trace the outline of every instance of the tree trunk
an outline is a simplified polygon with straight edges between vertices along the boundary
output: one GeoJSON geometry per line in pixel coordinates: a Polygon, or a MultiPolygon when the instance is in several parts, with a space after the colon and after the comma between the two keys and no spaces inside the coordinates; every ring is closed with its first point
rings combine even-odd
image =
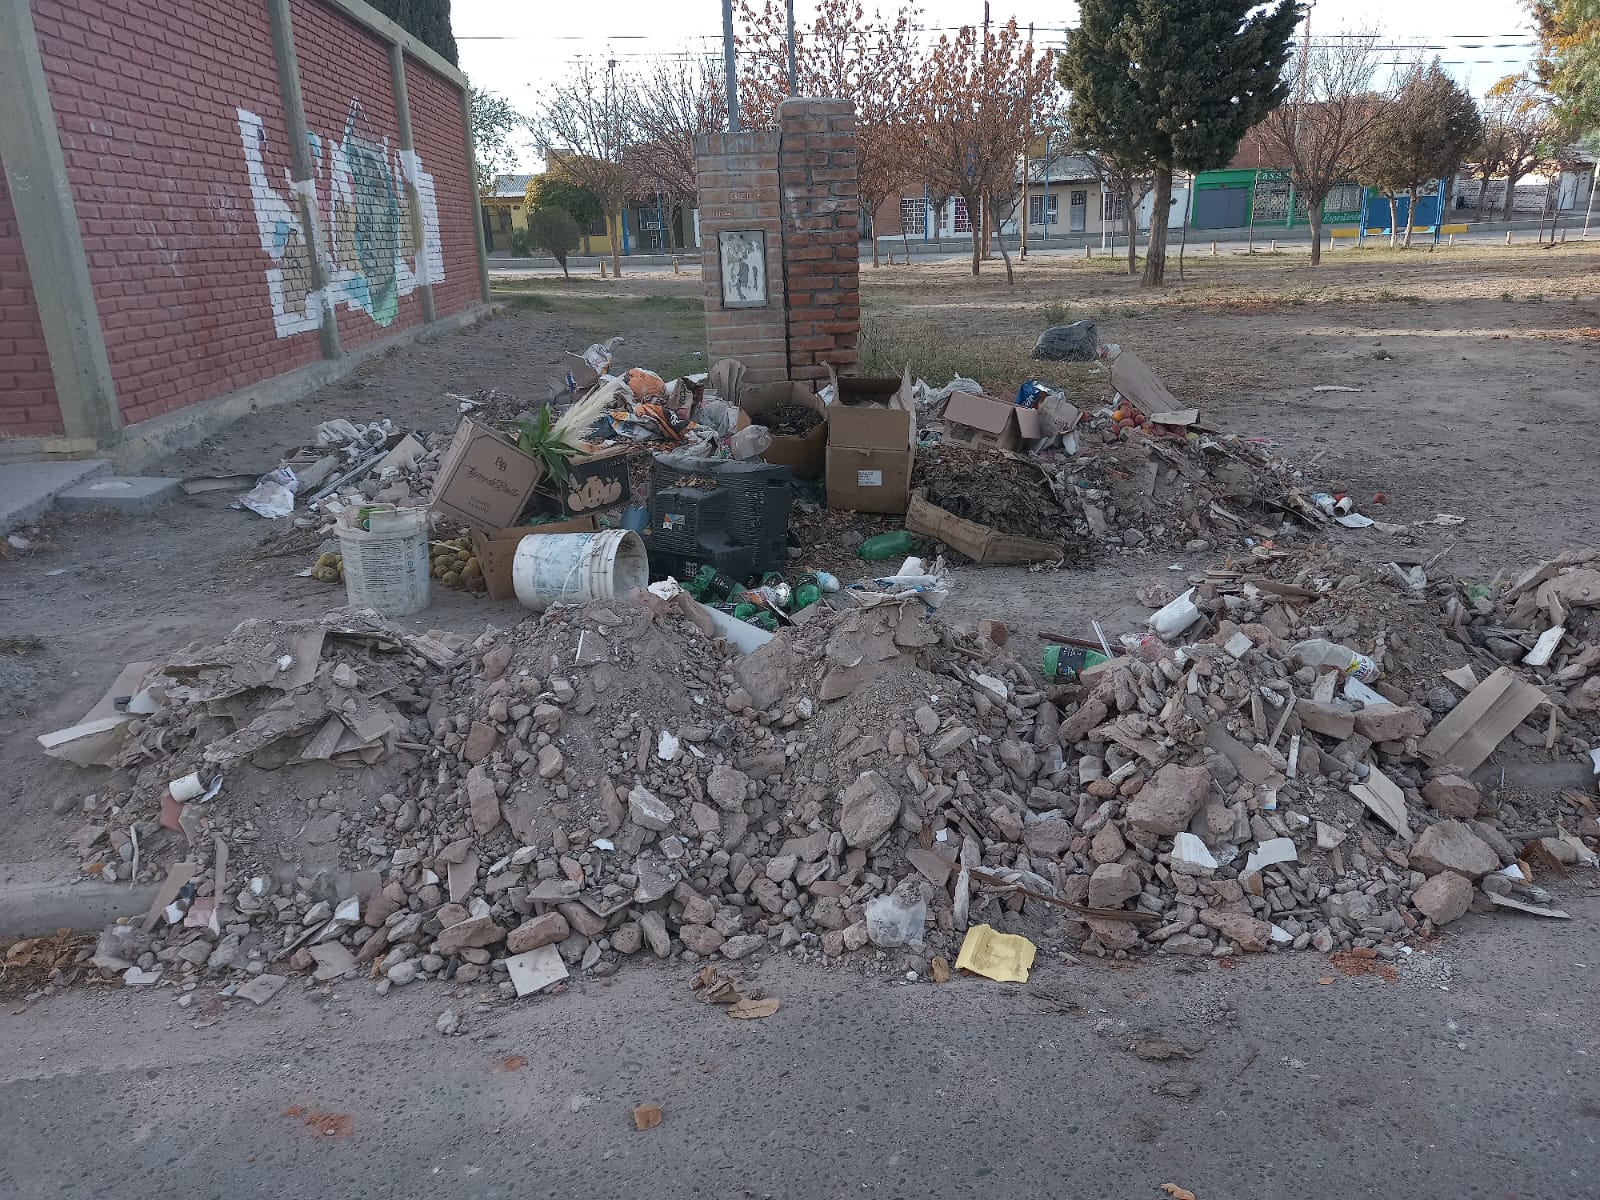
{"type": "MultiPolygon", "coordinates": [[[[973,222],[970,218],[975,209],[973,197],[963,197],[969,216],[969,225],[972,241],[972,251],[971,274],[975,277],[979,276],[981,272],[982,242],[983,225],[973,222]]],[[[981,208],[979,211],[981,219],[981,208]]]]}
{"type": "Polygon", "coordinates": [[[1514,173],[1507,171],[1506,193],[1502,211],[1502,220],[1509,221],[1513,219],[1515,186],[1522,176],[1521,172],[1514,173]]]}
{"type": "MultiPolygon", "coordinates": [[[[1000,215],[997,209],[995,219],[995,230],[1000,251],[1005,266],[1008,285],[1014,286],[1015,281],[1012,263],[1004,243],[1004,238],[1000,215]]],[[[990,204],[991,208],[997,207],[990,204]]]]}
{"type": "Polygon", "coordinates": [[[1136,235],[1136,215],[1134,211],[1133,191],[1130,183],[1123,193],[1124,223],[1124,232],[1127,239],[1127,260],[1128,274],[1132,276],[1138,274],[1136,235]]]}
{"type": "Polygon", "coordinates": [[[563,255],[559,260],[563,273],[565,279],[570,279],[570,273],[568,269],[568,261],[567,256],[563,255]]]}
{"type": "Polygon", "coordinates": [[[1312,235],[1311,256],[1310,262],[1313,269],[1321,263],[1321,234],[1323,223],[1322,203],[1313,205],[1308,203],[1307,212],[1312,235]]]}
{"type": "Polygon", "coordinates": [[[1390,248],[1396,248],[1398,237],[1398,214],[1397,197],[1392,193],[1387,196],[1390,213],[1390,248]]]}
{"type": "Polygon", "coordinates": [[[1143,287],[1159,287],[1164,285],[1165,258],[1172,193],[1173,171],[1170,165],[1162,165],[1156,169],[1150,229],[1147,245],[1145,270],[1142,281],[1143,287]]]}
{"type": "Polygon", "coordinates": [[[1186,250],[1189,213],[1186,212],[1184,221],[1181,226],[1181,234],[1179,264],[1179,277],[1181,283],[1184,279],[1184,261],[1186,250]]]}
{"type": "Polygon", "coordinates": [[[621,278],[621,260],[622,218],[620,209],[607,216],[608,233],[611,243],[612,272],[614,277],[621,278]]]}
{"type": "Polygon", "coordinates": [[[1411,245],[1413,231],[1415,224],[1415,211],[1418,195],[1417,186],[1413,185],[1408,190],[1408,213],[1406,229],[1402,248],[1409,249],[1411,245]]]}
{"type": "Polygon", "coordinates": [[[1490,179],[1490,170],[1486,167],[1480,174],[1480,190],[1476,206],[1476,217],[1480,222],[1483,218],[1488,186],[1490,179]]]}
{"type": "Polygon", "coordinates": [[[868,234],[871,245],[871,263],[874,268],[880,267],[879,249],[876,236],[875,213],[875,207],[867,209],[867,218],[868,234]]]}

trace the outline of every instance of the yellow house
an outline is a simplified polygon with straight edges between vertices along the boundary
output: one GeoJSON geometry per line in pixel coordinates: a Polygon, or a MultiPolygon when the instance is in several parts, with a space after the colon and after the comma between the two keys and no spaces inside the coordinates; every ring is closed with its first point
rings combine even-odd
{"type": "Polygon", "coordinates": [[[526,200],[527,187],[533,176],[526,174],[507,174],[495,176],[493,191],[480,197],[484,227],[486,250],[510,252],[512,231],[525,228],[529,211],[526,200]]]}

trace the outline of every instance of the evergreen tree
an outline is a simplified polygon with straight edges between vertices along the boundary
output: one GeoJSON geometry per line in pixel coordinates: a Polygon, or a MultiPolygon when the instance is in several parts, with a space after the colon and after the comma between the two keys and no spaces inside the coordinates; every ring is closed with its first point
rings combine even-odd
{"type": "Polygon", "coordinates": [[[368,0],[372,7],[420,40],[453,65],[458,63],[457,48],[451,25],[450,0],[368,0]]]}
{"type": "Polygon", "coordinates": [[[1289,89],[1282,75],[1301,10],[1293,0],[1280,0],[1263,8],[1252,0],[1081,0],[1079,28],[1070,32],[1059,70],[1060,83],[1070,92],[1069,119],[1080,142],[1127,169],[1147,165],[1155,180],[1144,286],[1162,285],[1174,170],[1219,170],[1231,160],[1245,132],[1286,99],[1289,89]]]}

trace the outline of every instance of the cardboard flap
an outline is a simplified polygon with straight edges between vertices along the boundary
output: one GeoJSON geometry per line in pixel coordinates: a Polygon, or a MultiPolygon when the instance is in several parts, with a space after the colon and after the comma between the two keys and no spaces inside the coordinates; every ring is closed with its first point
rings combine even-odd
{"type": "Polygon", "coordinates": [[[1014,411],[1029,411],[1037,428],[1037,414],[1032,414],[1030,410],[1016,410],[1016,406],[983,396],[965,392],[954,392],[949,396],[944,413],[945,421],[966,425],[996,435],[1004,433],[1012,420],[1014,411]]]}
{"type": "Polygon", "coordinates": [[[1166,412],[1179,408],[1179,403],[1155,372],[1132,352],[1124,351],[1113,362],[1111,368],[1111,383],[1118,393],[1131,402],[1143,413],[1166,412]]]}

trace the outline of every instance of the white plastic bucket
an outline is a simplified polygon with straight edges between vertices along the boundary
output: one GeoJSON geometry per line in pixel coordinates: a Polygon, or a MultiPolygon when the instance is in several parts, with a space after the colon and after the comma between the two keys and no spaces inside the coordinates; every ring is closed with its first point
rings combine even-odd
{"type": "Polygon", "coordinates": [[[430,564],[427,539],[427,510],[419,508],[373,512],[368,519],[373,528],[367,531],[342,520],[334,527],[343,557],[347,600],[351,606],[372,608],[384,616],[401,616],[419,612],[429,605],[430,564]]]}
{"type": "Polygon", "coordinates": [[[589,600],[617,598],[648,584],[648,555],[643,541],[631,530],[619,529],[589,533],[528,535],[519,542],[512,565],[512,578],[518,601],[531,610],[539,613],[558,603],[578,603],[589,600]]]}

